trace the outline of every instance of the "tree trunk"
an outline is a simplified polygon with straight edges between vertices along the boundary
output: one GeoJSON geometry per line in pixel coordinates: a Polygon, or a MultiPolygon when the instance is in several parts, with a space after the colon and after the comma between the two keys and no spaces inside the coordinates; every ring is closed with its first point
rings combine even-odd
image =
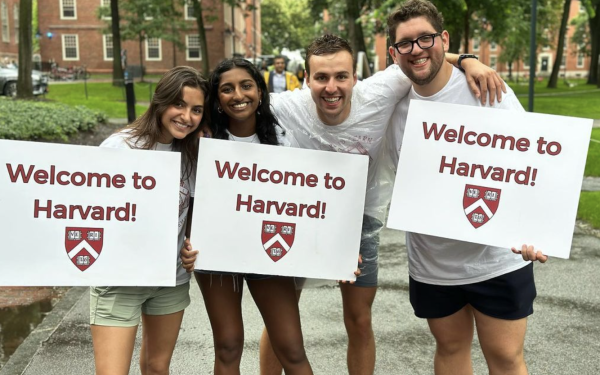
{"type": "MultiPolygon", "coordinates": [[[[202,73],[206,78],[209,73],[209,58],[208,49],[204,24],[203,13],[201,2],[196,0],[192,1],[194,13],[196,20],[198,31],[199,38],[200,42],[201,56],[201,67],[202,73]]],[[[235,27],[232,25],[232,29],[235,27]]]]}
{"type": "Polygon", "coordinates": [[[18,70],[17,93],[17,98],[22,99],[33,99],[32,70],[32,10],[33,12],[32,0],[21,0],[19,10],[19,43],[18,70]]]}
{"type": "Polygon", "coordinates": [[[600,86],[600,81],[599,77],[600,73],[599,63],[600,55],[600,2],[595,5],[595,17],[589,19],[590,32],[591,36],[591,57],[590,68],[588,76],[588,84],[596,84],[600,86]]]}
{"type": "Polygon", "coordinates": [[[571,0],[565,0],[563,9],[563,13],[559,33],[558,42],[555,59],[552,70],[547,87],[550,88],[557,88],[558,76],[561,64],[564,51],[564,43],[571,2],[571,0]]]}
{"type": "Polygon", "coordinates": [[[358,52],[362,51],[366,53],[366,46],[364,41],[364,37],[361,23],[357,22],[360,17],[360,11],[358,3],[356,0],[346,0],[346,16],[348,31],[348,38],[354,53],[354,57],[356,61],[358,52]]]}
{"type": "Polygon", "coordinates": [[[469,53],[469,43],[470,35],[469,37],[470,31],[470,14],[468,8],[465,12],[464,17],[464,36],[463,34],[464,40],[464,52],[465,54],[469,53]]]}
{"type": "Polygon", "coordinates": [[[456,32],[451,34],[450,35],[450,43],[449,50],[448,52],[457,54],[459,53],[462,36],[460,32],[456,32]]]}
{"type": "Polygon", "coordinates": [[[139,38],[139,47],[140,67],[140,82],[144,82],[144,77],[143,50],[143,43],[144,37],[140,33],[139,38]]]}
{"type": "Polygon", "coordinates": [[[118,0],[111,0],[110,4],[111,10],[111,26],[113,45],[113,68],[112,85],[116,87],[122,87],[123,83],[124,75],[122,62],[121,57],[121,52],[120,21],[119,15],[118,0]]]}

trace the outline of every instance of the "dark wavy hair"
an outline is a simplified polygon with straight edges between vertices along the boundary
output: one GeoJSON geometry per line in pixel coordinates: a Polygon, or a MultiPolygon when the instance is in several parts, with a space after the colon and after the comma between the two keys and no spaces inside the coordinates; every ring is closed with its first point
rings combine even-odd
{"type": "MultiPolygon", "coordinates": [[[[255,114],[256,118],[256,132],[261,144],[279,145],[277,136],[276,127],[280,126],[277,119],[271,110],[270,105],[270,95],[262,73],[250,62],[244,59],[238,58],[230,58],[222,61],[214,70],[210,76],[209,81],[209,94],[208,105],[210,112],[210,128],[214,138],[221,139],[229,139],[229,135],[227,131],[229,127],[229,118],[224,111],[220,112],[218,110],[220,105],[218,93],[221,76],[224,73],[233,69],[238,68],[246,70],[255,82],[260,92],[260,103],[255,114]]],[[[280,133],[285,134],[282,128],[280,133]]]]}
{"type": "MultiPolygon", "coordinates": [[[[203,92],[205,99],[208,95],[208,86],[207,82],[196,69],[186,66],[178,66],[165,73],[159,81],[157,85],[148,110],[131,124],[126,127],[130,132],[127,141],[131,147],[143,149],[152,149],[158,141],[163,131],[161,120],[162,116],[170,106],[182,100],[183,88],[188,87],[198,89],[203,92]]],[[[184,163],[183,177],[188,178],[196,167],[198,148],[198,135],[207,117],[203,114],[200,126],[183,139],[173,139],[172,150],[181,152],[184,163]]]]}

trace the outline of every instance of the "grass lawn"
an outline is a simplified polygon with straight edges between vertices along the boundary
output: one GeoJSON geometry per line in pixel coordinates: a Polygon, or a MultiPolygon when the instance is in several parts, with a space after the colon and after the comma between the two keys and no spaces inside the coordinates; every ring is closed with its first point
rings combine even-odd
{"type": "MultiPolygon", "coordinates": [[[[49,89],[49,94],[45,95],[47,100],[60,102],[71,105],[82,105],[92,109],[99,110],[105,112],[109,118],[127,118],[127,111],[125,99],[125,88],[113,87],[111,83],[88,82],[87,85],[88,98],[86,99],[84,82],[53,84],[51,81],[49,89]]],[[[141,115],[147,108],[151,97],[151,90],[153,91],[156,85],[155,83],[135,83],[136,111],[137,116],[141,115]]]]}
{"type": "Polygon", "coordinates": [[[595,228],[600,228],[600,191],[593,192],[581,192],[581,194],[578,209],[577,218],[585,221],[591,224],[595,228]]]}
{"type": "Polygon", "coordinates": [[[596,128],[592,130],[592,139],[589,146],[587,160],[584,175],[589,176],[600,177],[600,128],[596,128]]]}

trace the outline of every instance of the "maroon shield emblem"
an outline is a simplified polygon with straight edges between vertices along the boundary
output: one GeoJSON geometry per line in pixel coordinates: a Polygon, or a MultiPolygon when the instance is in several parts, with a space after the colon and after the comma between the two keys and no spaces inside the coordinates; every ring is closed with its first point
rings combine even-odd
{"type": "Polygon", "coordinates": [[[268,256],[275,262],[276,262],[285,256],[290,250],[294,241],[296,224],[292,223],[286,223],[270,221],[263,221],[261,238],[262,240],[263,246],[268,256]]]}
{"type": "Polygon", "coordinates": [[[93,228],[67,227],[65,235],[65,248],[68,256],[75,266],[82,271],[84,271],[94,264],[102,251],[103,243],[103,228],[93,228]]]}
{"type": "Polygon", "coordinates": [[[466,185],[463,197],[463,206],[466,217],[474,228],[479,228],[488,222],[494,215],[498,209],[501,193],[500,189],[471,185],[466,185]]]}

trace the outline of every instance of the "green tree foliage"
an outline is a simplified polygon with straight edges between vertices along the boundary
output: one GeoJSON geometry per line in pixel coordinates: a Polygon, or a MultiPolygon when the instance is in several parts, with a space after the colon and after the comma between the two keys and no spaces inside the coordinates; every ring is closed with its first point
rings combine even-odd
{"type": "Polygon", "coordinates": [[[263,0],[261,3],[261,9],[262,49],[264,54],[277,54],[285,47],[293,50],[305,48],[318,33],[314,26],[315,22],[311,15],[307,10],[309,6],[308,0],[263,0]]]}

